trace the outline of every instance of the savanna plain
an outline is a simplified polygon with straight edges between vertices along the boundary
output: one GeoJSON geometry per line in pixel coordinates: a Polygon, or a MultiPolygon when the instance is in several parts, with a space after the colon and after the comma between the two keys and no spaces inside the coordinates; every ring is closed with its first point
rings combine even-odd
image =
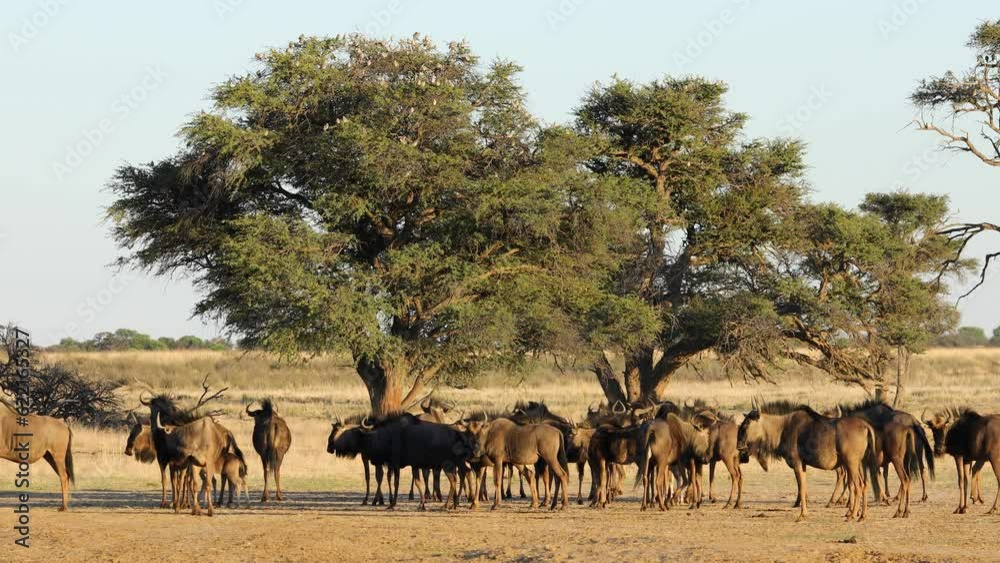
{"type": "MultiPolygon", "coordinates": [[[[920,502],[919,481],[915,485],[911,517],[893,520],[894,506],[871,506],[865,523],[844,523],[842,507],[825,508],[834,481],[832,472],[809,472],[810,515],[806,522],[796,523],[794,478],[790,469],[776,461],[766,473],[755,462],[745,465],[744,508],[723,510],[729,491],[729,476],[720,464],[713,489],[718,500],[697,510],[676,507],[666,512],[641,512],[629,471],[625,495],[603,511],[576,504],[576,468],[571,468],[571,505],[566,511],[529,510],[527,501],[516,498],[494,513],[487,509],[446,511],[437,504],[424,513],[404,497],[410,479],[404,470],[399,508],[394,511],[360,505],[365,491],[360,460],[339,460],[325,452],[331,419],[367,410],[367,394],[346,360],[332,357],[289,366],[262,355],[206,352],[123,352],[47,354],[47,360],[69,363],[94,376],[124,380],[123,405],[134,407],[144,386],[173,393],[183,404],[196,401],[206,374],[213,388],[230,387],[216,407],[227,412],[218,420],[233,431],[248,457],[251,508],[220,508],[212,519],[159,509],[159,471],[124,455],[127,433],[74,427],[75,484],[69,513],[57,513],[58,480],[45,464],[32,465],[33,505],[30,549],[18,548],[12,544],[14,464],[0,464],[0,561],[246,561],[495,560],[504,561],[621,559],[626,560],[854,561],[1000,561],[1000,516],[984,515],[996,493],[997,481],[987,465],[982,482],[987,506],[975,505],[966,515],[952,515],[959,498],[954,465],[948,458],[937,458],[937,478],[928,483],[929,501],[920,502]],[[262,471],[251,444],[252,420],[242,413],[246,403],[270,396],[290,427],[294,441],[282,467],[286,502],[261,504],[262,471]]],[[[669,398],[677,402],[700,397],[737,416],[749,409],[752,398],[788,399],[821,408],[866,399],[863,389],[832,383],[828,377],[793,367],[775,374],[773,384],[730,383],[715,360],[705,357],[680,372],[669,387],[669,398]]],[[[947,406],[971,406],[983,412],[1000,412],[1000,350],[940,349],[915,357],[904,409],[914,414],[947,406]]],[[[526,376],[492,374],[466,389],[440,388],[436,394],[465,408],[508,407],[518,400],[544,399],[555,412],[581,420],[588,407],[601,399],[600,388],[588,372],[539,362],[526,376]]],[[[892,475],[890,491],[899,485],[892,475]]]]}

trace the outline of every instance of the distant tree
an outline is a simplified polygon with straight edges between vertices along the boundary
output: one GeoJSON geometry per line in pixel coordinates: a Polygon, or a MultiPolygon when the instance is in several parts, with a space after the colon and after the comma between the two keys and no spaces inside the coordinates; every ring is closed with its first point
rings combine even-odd
{"type": "Polygon", "coordinates": [[[940,346],[947,347],[980,347],[989,345],[991,340],[987,338],[985,330],[979,327],[964,326],[958,328],[956,331],[947,333],[938,338],[935,343],[940,346]]]}
{"type": "Polygon", "coordinates": [[[229,80],[214,90],[215,110],[198,115],[182,130],[183,152],[147,166],[123,166],[110,184],[116,199],[109,211],[116,241],[128,253],[119,263],[164,273],[191,272],[206,294],[195,313],[218,318],[248,346],[275,351],[289,358],[347,349],[377,414],[397,410],[416,402],[431,381],[464,381],[490,369],[520,369],[531,352],[579,350],[582,341],[624,346],[647,337],[658,323],[641,301],[608,292],[609,273],[620,267],[619,253],[640,227],[625,179],[593,178],[578,166],[593,154],[590,143],[564,128],[542,126],[526,111],[516,64],[497,60],[484,70],[465,44],[453,43],[442,51],[424,37],[388,42],[356,36],[303,39],[258,55],[260,70],[229,80]]]}
{"type": "Polygon", "coordinates": [[[176,339],[169,337],[159,337],[157,340],[167,349],[173,350],[178,347],[176,339]]]}
{"type": "MultiPolygon", "coordinates": [[[[945,149],[970,154],[989,166],[1000,167],[1000,20],[982,22],[969,38],[968,46],[976,51],[976,59],[972,68],[960,73],[948,71],[941,76],[924,79],[911,97],[912,102],[927,113],[915,121],[919,129],[934,132],[945,140],[945,149]],[[947,126],[935,121],[935,113],[944,108],[947,126]],[[971,126],[979,129],[973,135],[966,129],[971,126]]],[[[953,259],[959,259],[968,242],[978,235],[988,232],[1000,232],[1000,225],[988,222],[947,225],[941,233],[960,243],[953,259]]],[[[963,297],[967,295],[983,284],[989,264],[999,256],[1000,252],[986,254],[978,282],[963,297]]]]}
{"type": "Polygon", "coordinates": [[[996,347],[1000,346],[1000,326],[997,327],[992,330],[992,335],[990,339],[990,345],[996,347]]]}

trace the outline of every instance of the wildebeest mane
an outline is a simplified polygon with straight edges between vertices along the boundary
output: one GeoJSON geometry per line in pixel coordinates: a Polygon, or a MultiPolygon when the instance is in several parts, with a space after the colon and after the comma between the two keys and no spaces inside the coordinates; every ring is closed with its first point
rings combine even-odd
{"type": "Polygon", "coordinates": [[[172,395],[166,394],[162,394],[156,396],[150,400],[151,411],[156,409],[160,414],[160,424],[179,426],[193,422],[202,417],[198,413],[182,409],[176,405],[176,400],[172,395]]]}
{"type": "Polygon", "coordinates": [[[761,404],[758,408],[759,412],[764,414],[781,415],[789,414],[804,408],[812,411],[812,409],[806,405],[786,400],[774,400],[761,404]]]}

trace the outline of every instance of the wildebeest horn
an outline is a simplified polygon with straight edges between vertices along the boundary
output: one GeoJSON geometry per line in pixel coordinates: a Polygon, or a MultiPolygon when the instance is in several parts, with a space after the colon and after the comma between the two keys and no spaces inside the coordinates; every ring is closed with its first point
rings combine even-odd
{"type": "Polygon", "coordinates": [[[626,412],[627,408],[622,401],[618,400],[615,403],[612,409],[613,413],[618,414],[622,414],[626,412]]]}
{"type": "Polygon", "coordinates": [[[337,420],[338,424],[343,425],[344,423],[344,422],[341,415],[338,412],[337,416],[337,420]]]}
{"type": "Polygon", "coordinates": [[[684,401],[684,406],[689,409],[693,408],[694,406],[694,401],[690,398],[689,398],[684,401]]]}
{"type": "Polygon", "coordinates": [[[366,429],[370,429],[374,427],[374,425],[369,422],[369,418],[370,417],[366,416],[362,419],[361,424],[361,426],[366,429]]]}
{"type": "Polygon", "coordinates": [[[139,399],[140,403],[144,406],[149,406],[151,401],[151,399],[144,400],[144,395],[148,392],[143,390],[140,394],[139,399]]]}
{"type": "Polygon", "coordinates": [[[260,411],[251,411],[250,407],[255,403],[252,402],[246,406],[246,414],[252,417],[255,413],[260,411]]]}
{"type": "Polygon", "coordinates": [[[425,412],[429,410],[431,405],[430,398],[428,397],[421,401],[420,405],[421,409],[425,411],[425,412]]]}
{"type": "Polygon", "coordinates": [[[591,403],[588,407],[588,414],[595,414],[599,412],[599,408],[591,408],[593,407],[593,403],[591,403]]]}

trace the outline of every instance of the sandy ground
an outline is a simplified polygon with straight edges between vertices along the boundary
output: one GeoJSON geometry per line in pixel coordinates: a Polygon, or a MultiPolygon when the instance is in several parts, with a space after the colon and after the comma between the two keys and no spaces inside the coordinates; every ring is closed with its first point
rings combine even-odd
{"type": "MultiPolygon", "coordinates": [[[[784,465],[767,472],[747,465],[745,509],[722,510],[719,502],[695,511],[675,508],[667,512],[640,512],[633,492],[601,511],[573,504],[564,512],[530,511],[525,501],[516,500],[495,513],[489,510],[444,512],[438,505],[424,513],[417,512],[415,503],[405,501],[396,512],[361,506],[358,492],[289,492],[290,499],[279,506],[254,503],[250,509],[220,509],[212,519],[158,509],[158,492],[79,491],[74,494],[71,512],[57,513],[54,494],[44,493],[33,511],[31,549],[12,546],[10,492],[3,494],[1,561],[282,561],[471,560],[506,561],[623,559],[628,560],[878,561],[1000,561],[1000,516],[985,516],[986,509],[977,504],[968,515],[951,515],[958,497],[952,469],[941,460],[938,480],[931,482],[929,503],[914,502],[909,520],[892,520],[893,507],[872,507],[866,523],[843,523],[843,509],[823,507],[832,488],[832,474],[811,472],[812,503],[808,522],[795,523],[793,476],[784,465]]],[[[984,474],[984,495],[991,504],[997,481],[988,470],[984,474]]],[[[718,479],[719,494],[728,495],[728,475],[718,479]]]]}

